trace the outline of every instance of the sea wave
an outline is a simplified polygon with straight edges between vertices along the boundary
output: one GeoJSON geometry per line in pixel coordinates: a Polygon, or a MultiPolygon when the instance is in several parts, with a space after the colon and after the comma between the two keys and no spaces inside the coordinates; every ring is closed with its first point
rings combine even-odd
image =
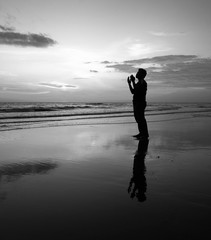
{"type": "MultiPolygon", "coordinates": [[[[93,124],[108,123],[115,123],[134,122],[132,103],[0,103],[0,131],[5,131],[9,130],[30,128],[39,127],[59,126],[68,125],[93,124]]],[[[146,110],[146,116],[149,117],[151,116],[183,114],[187,113],[191,114],[204,113],[211,113],[211,104],[199,104],[155,103],[149,103],[146,110]]]]}
{"type": "Polygon", "coordinates": [[[25,103],[23,104],[19,103],[11,104],[13,103],[8,103],[6,104],[0,104],[0,113],[5,113],[24,112],[43,112],[54,111],[68,110],[77,109],[84,109],[99,108],[97,107],[104,108],[109,108],[109,106],[102,103],[98,103],[80,104],[71,104],[45,103],[39,103],[29,104],[25,103]]]}

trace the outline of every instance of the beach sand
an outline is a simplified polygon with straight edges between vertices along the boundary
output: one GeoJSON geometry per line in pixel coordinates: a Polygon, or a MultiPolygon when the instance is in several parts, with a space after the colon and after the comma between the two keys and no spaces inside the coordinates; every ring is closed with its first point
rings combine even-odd
{"type": "Polygon", "coordinates": [[[147,153],[145,157],[146,143],[137,141],[131,136],[137,133],[137,127],[135,123],[125,124],[111,124],[53,127],[1,132],[0,141],[0,217],[1,239],[49,239],[53,238],[60,239],[173,239],[204,239],[210,232],[211,194],[211,118],[205,115],[190,117],[180,115],[179,118],[169,116],[147,119],[150,135],[147,153]],[[132,194],[135,183],[139,194],[139,195],[132,194]],[[132,177],[132,184],[130,193],[128,188],[132,177]]]}

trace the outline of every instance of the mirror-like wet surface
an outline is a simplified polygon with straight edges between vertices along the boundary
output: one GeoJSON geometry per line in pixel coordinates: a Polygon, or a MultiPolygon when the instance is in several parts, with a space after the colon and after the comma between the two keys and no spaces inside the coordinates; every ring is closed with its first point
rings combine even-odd
{"type": "Polygon", "coordinates": [[[149,122],[150,136],[149,142],[134,140],[131,136],[137,132],[135,124],[119,124],[109,125],[64,127],[3,132],[0,138],[0,218],[2,239],[48,239],[55,237],[62,239],[152,239],[156,238],[171,239],[201,239],[209,232],[209,222],[211,210],[211,178],[210,174],[211,166],[210,159],[211,155],[210,126],[210,119],[206,117],[171,121],[149,122]]]}

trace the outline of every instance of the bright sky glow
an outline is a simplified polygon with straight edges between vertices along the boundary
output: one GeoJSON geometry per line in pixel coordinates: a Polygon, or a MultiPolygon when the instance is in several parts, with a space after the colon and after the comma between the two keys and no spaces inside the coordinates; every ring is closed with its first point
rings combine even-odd
{"type": "Polygon", "coordinates": [[[210,81],[211,77],[211,50],[210,46],[211,38],[210,26],[211,22],[211,1],[207,0],[123,0],[86,0],[82,1],[74,0],[0,0],[0,101],[98,101],[130,101],[131,98],[126,81],[128,75],[136,73],[138,67],[145,67],[148,71],[147,79],[148,83],[148,101],[211,101],[210,81]]]}

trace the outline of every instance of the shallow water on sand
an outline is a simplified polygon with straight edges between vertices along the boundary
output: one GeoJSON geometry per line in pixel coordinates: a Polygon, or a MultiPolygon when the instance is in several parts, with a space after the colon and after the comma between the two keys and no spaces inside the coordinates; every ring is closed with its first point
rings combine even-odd
{"type": "Polygon", "coordinates": [[[211,167],[210,158],[211,154],[210,123],[209,118],[196,118],[153,123],[149,118],[150,139],[147,150],[146,142],[134,140],[131,136],[137,132],[134,124],[90,126],[79,126],[23,130],[3,133],[1,137],[0,184],[0,207],[1,239],[47,239],[55,237],[62,239],[131,239],[135,238],[152,239],[156,238],[171,239],[196,239],[203,238],[209,231],[209,222],[211,210],[211,178],[210,173],[211,167]]]}

